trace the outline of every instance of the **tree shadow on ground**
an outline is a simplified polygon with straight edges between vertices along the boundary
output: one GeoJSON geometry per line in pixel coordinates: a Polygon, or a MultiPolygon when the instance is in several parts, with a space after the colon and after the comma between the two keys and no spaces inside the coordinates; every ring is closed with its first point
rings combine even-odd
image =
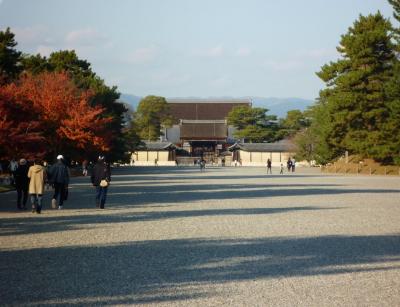
{"type": "Polygon", "coordinates": [[[298,206],[296,207],[260,208],[244,208],[210,209],[190,210],[147,211],[127,213],[126,212],[117,214],[108,212],[105,214],[85,214],[62,216],[44,216],[24,217],[0,219],[0,236],[10,236],[32,234],[55,232],[84,229],[89,229],[91,225],[96,224],[119,223],[126,223],[175,219],[199,217],[208,217],[230,215],[266,215],[304,211],[333,210],[338,208],[327,207],[323,208],[307,206],[298,206]]]}
{"type": "Polygon", "coordinates": [[[216,296],[219,294],[201,287],[219,283],[300,276],[331,275],[335,274],[376,271],[396,270],[400,269],[400,235],[382,235],[380,236],[327,236],[300,238],[229,239],[211,240],[199,238],[156,241],[128,242],[120,244],[99,246],[77,246],[23,250],[0,251],[0,283],[1,291],[0,298],[3,304],[22,304],[42,305],[123,304],[155,303],[216,296]]]}
{"type": "MultiPolygon", "coordinates": [[[[333,187],[325,185],[309,185],[305,186],[287,185],[269,185],[265,186],[261,185],[228,185],[171,185],[163,187],[157,186],[138,187],[130,186],[122,186],[110,187],[108,198],[109,206],[118,207],[122,207],[151,204],[181,203],[199,201],[209,201],[251,199],[267,199],[273,197],[289,197],[318,196],[348,194],[363,194],[367,193],[374,194],[384,194],[389,193],[400,194],[400,190],[388,189],[353,189],[333,187]]],[[[89,195],[83,195],[82,197],[94,197],[89,195]]]]}
{"type": "Polygon", "coordinates": [[[213,167],[201,173],[197,167],[126,167],[113,169],[113,175],[118,175],[118,181],[162,181],[166,181],[179,179],[182,180],[200,180],[200,181],[213,179],[218,180],[241,180],[242,178],[251,179],[284,178],[327,177],[327,175],[315,171],[304,173],[285,173],[279,176],[277,171],[274,175],[268,174],[261,168],[255,168],[259,174],[254,174],[254,168],[213,167]],[[241,171],[239,175],[237,171],[241,171]]]}

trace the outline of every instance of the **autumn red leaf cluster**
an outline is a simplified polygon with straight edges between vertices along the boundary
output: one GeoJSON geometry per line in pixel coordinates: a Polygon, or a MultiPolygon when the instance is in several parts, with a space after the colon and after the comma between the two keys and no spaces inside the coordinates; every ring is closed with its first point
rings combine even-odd
{"type": "Polygon", "coordinates": [[[0,86],[0,154],[5,158],[15,157],[42,156],[65,151],[83,154],[98,151],[104,152],[109,150],[111,136],[106,126],[111,122],[111,118],[104,116],[105,110],[99,106],[92,106],[90,102],[93,94],[89,91],[79,89],[66,72],[45,72],[39,75],[23,74],[19,80],[13,83],[0,86]]]}

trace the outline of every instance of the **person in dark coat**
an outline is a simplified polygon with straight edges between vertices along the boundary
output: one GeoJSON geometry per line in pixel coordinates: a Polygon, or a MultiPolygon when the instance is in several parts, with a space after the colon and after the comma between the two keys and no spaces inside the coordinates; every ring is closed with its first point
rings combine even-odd
{"type": "Polygon", "coordinates": [[[290,157],[289,158],[287,162],[287,168],[288,172],[290,172],[292,167],[292,161],[290,157]]]}
{"type": "Polygon", "coordinates": [[[64,162],[64,157],[61,155],[57,155],[57,163],[52,166],[49,171],[49,180],[54,186],[54,194],[52,200],[52,207],[54,210],[57,206],[58,201],[58,209],[63,209],[63,203],[65,199],[68,186],[69,182],[69,171],[67,167],[64,162]]]}
{"type": "Polygon", "coordinates": [[[29,182],[28,173],[29,167],[28,167],[26,159],[20,159],[19,164],[15,172],[14,171],[15,180],[17,195],[17,209],[24,210],[26,210],[26,205],[28,197],[29,182]]]}
{"type": "Polygon", "coordinates": [[[95,196],[96,207],[98,207],[103,210],[105,205],[106,199],[108,186],[111,179],[111,172],[109,164],[106,163],[104,156],[99,156],[98,160],[92,171],[91,178],[92,185],[96,187],[96,198],[95,196]]]}
{"type": "Polygon", "coordinates": [[[272,163],[270,159],[268,159],[267,162],[267,175],[269,171],[270,174],[272,174],[272,163]]]}

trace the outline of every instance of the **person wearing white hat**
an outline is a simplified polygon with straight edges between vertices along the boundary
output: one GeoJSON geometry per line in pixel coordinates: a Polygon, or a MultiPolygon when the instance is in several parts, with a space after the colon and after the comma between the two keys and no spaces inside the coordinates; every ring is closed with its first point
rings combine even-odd
{"type": "Polygon", "coordinates": [[[64,163],[64,159],[63,155],[57,155],[57,162],[50,168],[49,173],[49,180],[54,186],[54,194],[52,200],[52,207],[54,210],[57,206],[58,201],[58,209],[63,209],[63,203],[66,197],[67,190],[69,182],[69,171],[67,167],[64,163]]]}

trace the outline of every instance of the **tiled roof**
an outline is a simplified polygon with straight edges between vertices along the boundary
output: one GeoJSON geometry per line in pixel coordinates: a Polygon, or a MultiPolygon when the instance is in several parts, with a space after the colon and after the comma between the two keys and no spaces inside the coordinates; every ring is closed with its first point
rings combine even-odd
{"type": "Polygon", "coordinates": [[[138,148],[139,150],[158,151],[164,150],[175,149],[176,147],[173,143],[169,142],[144,142],[144,145],[143,145],[138,148]]]}
{"type": "Polygon", "coordinates": [[[182,99],[178,100],[170,99],[169,98],[168,103],[170,109],[170,113],[177,121],[182,120],[224,120],[232,109],[237,106],[241,106],[252,105],[250,100],[205,100],[186,100],[182,99]]]}
{"type": "Polygon", "coordinates": [[[230,151],[239,150],[239,149],[244,151],[251,152],[294,152],[296,148],[295,147],[295,146],[292,142],[287,140],[277,142],[273,143],[237,143],[228,148],[230,151]]]}
{"type": "Polygon", "coordinates": [[[226,124],[222,123],[199,123],[193,124],[189,123],[185,123],[180,126],[180,133],[182,139],[206,139],[221,138],[223,139],[227,137],[227,128],[226,124]]]}

